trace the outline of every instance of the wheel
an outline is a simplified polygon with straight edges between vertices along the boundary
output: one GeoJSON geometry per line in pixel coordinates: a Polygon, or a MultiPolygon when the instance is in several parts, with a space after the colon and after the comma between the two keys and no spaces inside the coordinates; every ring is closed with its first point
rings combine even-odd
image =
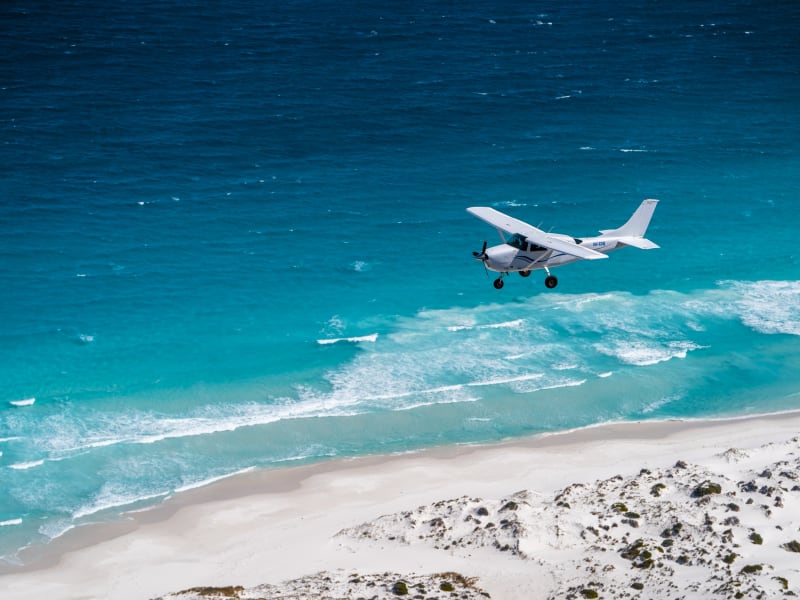
{"type": "Polygon", "coordinates": [[[545,285],[548,289],[552,289],[556,287],[558,283],[558,279],[554,276],[551,275],[545,278],[545,285]]]}
{"type": "Polygon", "coordinates": [[[504,285],[504,283],[502,277],[498,277],[498,278],[494,280],[493,284],[496,290],[497,289],[501,289],[504,285]]]}
{"type": "Polygon", "coordinates": [[[531,275],[531,271],[519,271],[520,276],[524,278],[525,278],[531,275]]]}

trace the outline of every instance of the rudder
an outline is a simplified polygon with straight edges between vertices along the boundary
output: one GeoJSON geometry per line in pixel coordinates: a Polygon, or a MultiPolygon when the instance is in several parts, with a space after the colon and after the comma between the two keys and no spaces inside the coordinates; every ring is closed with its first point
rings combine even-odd
{"type": "Polygon", "coordinates": [[[601,234],[608,236],[643,237],[649,225],[658,201],[657,199],[645,199],[625,224],[621,228],[610,230],[601,230],[601,234]]]}

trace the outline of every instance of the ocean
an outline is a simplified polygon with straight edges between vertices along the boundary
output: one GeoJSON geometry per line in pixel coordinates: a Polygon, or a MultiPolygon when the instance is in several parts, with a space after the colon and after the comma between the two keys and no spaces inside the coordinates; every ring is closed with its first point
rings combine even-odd
{"type": "Polygon", "coordinates": [[[127,2],[9,0],[0,9],[0,562],[18,565],[24,548],[39,547],[80,525],[108,521],[231,474],[345,457],[505,439],[614,421],[734,416],[800,409],[800,49],[797,34],[800,4],[741,1],[407,2],[401,4],[234,0],[225,3],[135,0],[127,2]],[[622,224],[645,197],[661,200],[647,234],[661,249],[615,251],[609,260],[562,266],[556,290],[544,288],[542,270],[525,279],[512,274],[497,291],[471,252],[499,240],[493,229],[464,211],[468,206],[491,206],[547,230],[585,237],[622,224]]]}

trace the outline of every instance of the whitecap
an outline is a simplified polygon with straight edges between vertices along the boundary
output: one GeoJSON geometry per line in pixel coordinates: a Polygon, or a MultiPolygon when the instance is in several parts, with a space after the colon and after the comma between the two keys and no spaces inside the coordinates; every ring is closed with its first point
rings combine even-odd
{"type": "Polygon", "coordinates": [[[40,466],[44,464],[44,460],[42,458],[41,460],[19,463],[8,465],[9,468],[16,470],[26,470],[40,466]]]}
{"type": "Polygon", "coordinates": [[[36,397],[31,397],[26,399],[16,400],[9,401],[9,405],[10,404],[17,407],[21,407],[32,406],[36,401],[36,397]]]}
{"type": "Polygon", "coordinates": [[[666,343],[638,340],[620,340],[610,344],[594,344],[595,349],[602,353],[616,358],[626,364],[637,366],[649,366],[676,358],[685,359],[688,352],[702,347],[692,342],[684,341],[674,341],[666,343]]]}
{"type": "Polygon", "coordinates": [[[23,523],[23,519],[21,518],[14,518],[16,519],[11,519],[3,521],[0,521],[0,527],[9,526],[19,525],[23,523]]]}
{"type": "Polygon", "coordinates": [[[248,467],[240,470],[222,475],[209,478],[195,482],[188,483],[175,489],[176,494],[199,488],[239,475],[245,474],[254,471],[256,467],[248,467]]]}
{"type": "Polygon", "coordinates": [[[377,341],[378,333],[374,333],[368,335],[360,336],[325,339],[320,339],[316,340],[317,344],[322,345],[327,345],[339,343],[373,343],[377,341]]]}
{"type": "Polygon", "coordinates": [[[484,387],[489,386],[504,385],[542,379],[545,376],[541,373],[531,373],[511,377],[494,379],[482,381],[477,381],[466,384],[471,387],[484,387]]]}

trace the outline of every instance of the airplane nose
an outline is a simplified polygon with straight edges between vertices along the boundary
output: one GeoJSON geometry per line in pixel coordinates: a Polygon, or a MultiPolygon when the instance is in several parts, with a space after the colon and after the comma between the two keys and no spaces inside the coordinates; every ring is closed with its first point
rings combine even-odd
{"type": "Polygon", "coordinates": [[[484,261],[487,257],[486,253],[487,243],[486,239],[483,243],[482,249],[480,252],[474,251],[472,253],[474,258],[478,260],[484,261]]]}

